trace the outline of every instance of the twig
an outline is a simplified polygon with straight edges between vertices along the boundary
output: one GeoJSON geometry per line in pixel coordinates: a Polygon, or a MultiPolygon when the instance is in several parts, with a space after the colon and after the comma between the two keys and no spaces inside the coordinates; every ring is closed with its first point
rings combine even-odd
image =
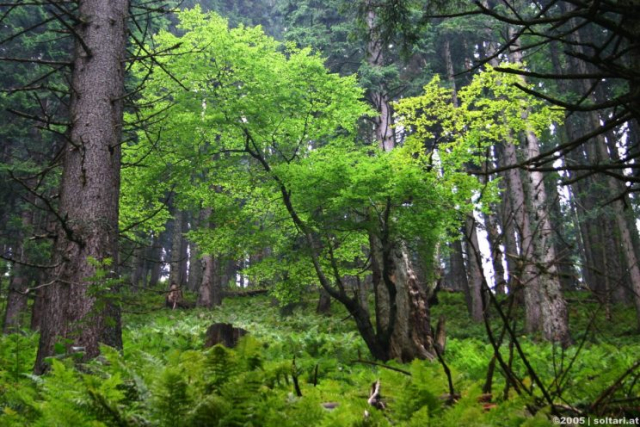
{"type": "Polygon", "coordinates": [[[360,363],[365,364],[382,367],[390,370],[398,372],[404,374],[408,376],[412,376],[410,372],[402,369],[386,365],[381,363],[370,361],[359,359],[355,359],[357,360],[351,360],[350,363],[360,363]]]}

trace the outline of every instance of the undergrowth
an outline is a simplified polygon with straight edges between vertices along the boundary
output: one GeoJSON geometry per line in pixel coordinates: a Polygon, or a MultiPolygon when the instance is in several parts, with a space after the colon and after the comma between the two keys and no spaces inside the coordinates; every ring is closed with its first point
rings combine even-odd
{"type": "MultiPolygon", "coordinates": [[[[532,394],[518,393],[505,380],[499,365],[496,369],[490,397],[484,389],[493,351],[482,325],[470,324],[460,295],[442,295],[432,314],[435,319],[442,314],[448,319],[448,338],[444,359],[450,369],[456,396],[450,399],[447,379],[440,362],[418,361],[408,364],[387,363],[395,371],[369,363],[368,352],[347,314],[335,306],[331,317],[315,316],[311,305],[283,318],[266,297],[227,299],[221,309],[176,311],[157,309],[163,302],[151,294],[136,297],[137,304],[125,316],[123,353],[105,347],[97,360],[81,366],[62,356],[52,359],[50,373],[40,377],[31,374],[37,346],[37,335],[27,332],[0,337],[0,426],[307,426],[552,426],[550,405],[540,404],[542,391],[535,385],[525,364],[517,357],[510,358],[512,351],[505,340],[500,352],[532,394]],[[203,348],[205,330],[214,322],[227,322],[250,332],[234,350],[221,347],[203,348]],[[375,409],[367,403],[370,386],[379,380],[385,409],[375,409]]],[[[637,359],[640,349],[636,336],[628,333],[634,319],[622,307],[618,311],[616,333],[606,330],[606,319],[591,317],[598,312],[585,299],[572,314],[576,345],[565,351],[524,334],[514,325],[529,363],[547,390],[562,390],[555,404],[586,411],[637,359]],[[581,335],[589,323],[593,333],[581,335]]],[[[618,404],[614,412],[587,415],[633,416],[638,394],[637,375],[629,377],[605,399],[611,402],[628,400],[630,409],[618,404]]]]}

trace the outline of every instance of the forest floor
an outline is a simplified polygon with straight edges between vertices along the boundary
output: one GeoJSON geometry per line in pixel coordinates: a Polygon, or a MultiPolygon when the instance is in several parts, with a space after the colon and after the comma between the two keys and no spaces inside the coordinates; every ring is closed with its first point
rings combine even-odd
{"type": "MultiPolygon", "coordinates": [[[[387,363],[385,367],[374,364],[347,313],[334,303],[331,316],[314,315],[314,300],[298,305],[291,315],[284,316],[268,296],[229,298],[216,310],[164,310],[162,293],[143,293],[128,298],[124,305],[124,353],[106,348],[96,361],[79,366],[61,345],[60,354],[51,360],[52,370],[41,378],[31,374],[37,346],[37,334],[26,332],[0,337],[0,426],[356,426],[484,426],[617,425],[635,422],[640,415],[640,373],[628,370],[639,361],[640,341],[634,330],[635,316],[632,307],[613,307],[611,319],[607,320],[604,311],[588,294],[572,294],[570,321],[575,345],[565,350],[524,334],[519,324],[514,325],[515,336],[527,363],[506,335],[500,348],[503,362],[511,367],[516,385],[506,386],[504,371],[497,363],[489,390],[487,379],[493,352],[484,324],[473,324],[468,318],[462,295],[441,293],[431,315],[434,322],[443,314],[447,321],[447,343],[443,360],[450,370],[454,393],[452,397],[443,365],[437,361],[415,361],[409,364],[387,363]],[[205,330],[215,322],[227,322],[250,332],[233,351],[219,346],[204,350],[205,330]],[[376,409],[368,403],[371,386],[379,380],[383,409],[376,409]]],[[[498,314],[492,313],[492,332],[499,339],[502,329],[498,314]]]]}

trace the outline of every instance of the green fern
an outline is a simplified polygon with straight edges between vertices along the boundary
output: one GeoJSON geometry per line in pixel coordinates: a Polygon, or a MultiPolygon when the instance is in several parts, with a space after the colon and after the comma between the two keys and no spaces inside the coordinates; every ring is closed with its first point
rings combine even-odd
{"type": "Polygon", "coordinates": [[[172,427],[186,426],[187,415],[192,404],[192,400],[189,395],[187,381],[186,383],[183,369],[176,367],[168,367],[162,373],[154,392],[153,401],[153,415],[158,425],[172,427]]]}

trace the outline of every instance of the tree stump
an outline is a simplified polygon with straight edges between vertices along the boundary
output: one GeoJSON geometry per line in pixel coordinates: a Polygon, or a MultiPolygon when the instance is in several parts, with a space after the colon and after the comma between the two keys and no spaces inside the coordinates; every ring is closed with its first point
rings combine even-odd
{"type": "Polygon", "coordinates": [[[241,328],[237,328],[230,324],[226,323],[215,323],[208,328],[206,335],[205,348],[209,348],[218,344],[221,344],[228,348],[232,348],[236,346],[240,338],[249,332],[241,328]]]}

